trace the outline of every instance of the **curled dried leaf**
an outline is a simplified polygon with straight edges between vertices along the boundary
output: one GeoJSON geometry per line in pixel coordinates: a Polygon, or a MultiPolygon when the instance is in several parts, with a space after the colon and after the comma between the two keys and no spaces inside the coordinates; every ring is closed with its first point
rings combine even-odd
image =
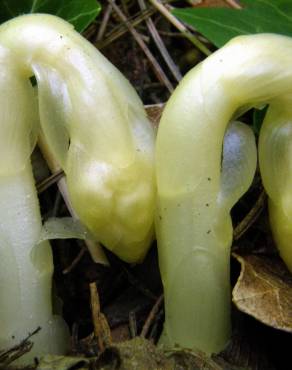
{"type": "Polygon", "coordinates": [[[158,128],[159,123],[165,104],[163,103],[159,103],[157,104],[148,105],[144,106],[144,107],[146,111],[148,118],[156,131],[158,128]]]}
{"type": "Polygon", "coordinates": [[[251,255],[243,256],[232,254],[238,260],[241,265],[241,273],[232,293],[232,298],[234,303],[239,310],[252,316],[261,322],[274,328],[289,332],[292,332],[292,276],[283,263],[278,257],[270,257],[251,255]]]}

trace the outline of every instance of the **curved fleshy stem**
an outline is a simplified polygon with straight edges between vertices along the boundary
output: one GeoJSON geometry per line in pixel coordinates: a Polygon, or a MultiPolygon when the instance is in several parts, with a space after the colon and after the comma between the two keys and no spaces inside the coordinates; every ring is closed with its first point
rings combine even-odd
{"type": "MultiPolygon", "coordinates": [[[[220,190],[213,204],[209,198],[201,198],[201,208],[194,201],[195,193],[159,197],[158,217],[157,222],[159,257],[159,262],[164,286],[166,318],[161,343],[170,346],[177,344],[186,347],[196,347],[208,353],[216,352],[224,347],[230,336],[230,287],[229,278],[230,248],[233,234],[231,219],[229,214],[232,206],[246,190],[252,181],[256,165],[256,148],[254,136],[250,128],[239,122],[233,122],[228,129],[224,140],[220,190]],[[178,255],[174,256],[175,248],[178,255]]],[[[212,181],[212,178],[206,180],[212,181]]]]}
{"type": "Polygon", "coordinates": [[[98,239],[102,243],[127,262],[141,261],[145,255],[153,236],[153,221],[155,192],[153,160],[154,144],[154,133],[145,113],[142,103],[133,88],[117,69],[113,66],[88,42],[84,39],[66,22],[56,17],[48,15],[26,15],[9,21],[0,27],[0,45],[14,52],[18,77],[27,79],[33,75],[36,77],[38,86],[39,111],[42,128],[50,148],[66,174],[69,192],[73,207],[80,219],[98,239]]]}
{"type": "Polygon", "coordinates": [[[47,15],[29,15],[16,18],[0,26],[0,187],[0,295],[0,348],[10,347],[39,326],[43,329],[35,336],[33,351],[20,361],[28,362],[30,358],[46,353],[64,353],[67,342],[67,330],[63,320],[52,315],[51,292],[51,280],[53,271],[52,256],[48,242],[38,243],[42,224],[30,163],[30,155],[36,141],[40,121],[44,135],[54,155],[66,173],[69,190],[73,206],[80,219],[101,242],[115,253],[128,262],[139,262],[146,253],[152,238],[155,193],[153,160],[154,136],[152,128],[146,117],[142,103],[128,81],[91,45],[84,39],[66,22],[56,17],[47,15]],[[36,77],[38,90],[37,99],[29,80],[32,75],[36,77]]]}
{"type": "Polygon", "coordinates": [[[53,260],[50,246],[47,240],[38,244],[42,225],[38,201],[29,157],[35,143],[35,129],[37,125],[37,103],[29,81],[19,79],[14,64],[14,60],[9,51],[0,47],[0,110],[1,114],[0,131],[1,150],[0,169],[0,304],[0,346],[2,350],[17,344],[37,328],[42,328],[35,336],[33,350],[18,361],[22,363],[28,363],[33,361],[34,356],[49,353],[60,354],[65,353],[68,346],[69,335],[67,327],[62,318],[54,315],[52,311],[52,286],[53,260]]]}
{"type": "Polygon", "coordinates": [[[292,272],[292,174],[292,148],[291,144],[292,140],[292,95],[280,98],[277,105],[267,111],[265,120],[260,132],[259,147],[259,159],[262,178],[265,189],[269,196],[269,217],[274,239],[277,245],[280,254],[290,271],[292,272]]]}
{"type": "MultiPolygon", "coordinates": [[[[185,347],[196,347],[208,353],[217,352],[223,348],[229,337],[229,251],[232,235],[232,228],[229,213],[231,207],[250,184],[253,176],[255,155],[246,154],[246,172],[242,170],[242,182],[236,196],[226,194],[228,206],[223,207],[220,201],[222,190],[221,156],[223,139],[227,124],[236,112],[266,103],[270,104],[268,116],[276,115],[282,107],[283,101],[292,91],[292,40],[288,37],[269,34],[237,37],[188,73],[173,94],[164,111],[158,131],[156,157],[157,161],[158,207],[157,225],[159,258],[165,292],[165,305],[166,315],[164,341],[170,345],[178,344],[185,347]]],[[[274,204],[278,204],[279,198],[273,197],[268,188],[268,193],[273,199],[274,204]]],[[[235,181],[232,175],[227,177],[227,184],[235,181]]]]}

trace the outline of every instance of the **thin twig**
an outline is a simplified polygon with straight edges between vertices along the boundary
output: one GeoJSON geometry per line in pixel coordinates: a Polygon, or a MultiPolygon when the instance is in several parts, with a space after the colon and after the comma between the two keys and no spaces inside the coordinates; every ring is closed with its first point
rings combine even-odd
{"type": "Polygon", "coordinates": [[[125,273],[127,276],[128,282],[133,286],[145,296],[154,301],[157,299],[157,296],[150,291],[147,287],[145,287],[143,283],[139,280],[123,265],[121,265],[122,269],[125,273]]]}
{"type": "MultiPolygon", "coordinates": [[[[101,49],[105,47],[122,36],[129,31],[125,24],[124,23],[120,23],[117,27],[114,28],[111,32],[107,34],[107,38],[104,40],[100,42],[96,43],[96,48],[101,49]]],[[[134,28],[150,16],[155,13],[156,9],[152,8],[144,12],[140,12],[139,15],[132,19],[128,17],[128,23],[132,23],[131,24],[134,28]]]]}
{"type": "Polygon", "coordinates": [[[62,199],[62,196],[59,190],[57,190],[54,203],[52,211],[52,217],[57,217],[58,211],[60,207],[62,199]]]}
{"type": "Polygon", "coordinates": [[[58,170],[55,172],[47,178],[40,182],[36,184],[36,188],[39,195],[40,194],[46,190],[54,184],[58,182],[64,175],[64,174],[63,170],[58,170]]]}
{"type": "MultiPolygon", "coordinates": [[[[146,21],[147,26],[149,31],[152,36],[154,41],[164,60],[168,66],[172,74],[177,81],[178,83],[182,78],[182,76],[177,66],[174,62],[168,51],[155,26],[154,23],[150,17],[146,21]]],[[[146,5],[144,0],[138,0],[141,10],[146,10],[146,5]]]]}
{"type": "Polygon", "coordinates": [[[79,324],[75,322],[74,322],[72,326],[71,337],[71,351],[74,353],[78,353],[78,338],[79,324]]]}
{"type": "Polygon", "coordinates": [[[147,57],[152,66],[155,73],[159,81],[165,85],[169,91],[169,92],[173,92],[174,89],[170,81],[153,55],[145,43],[142,38],[132,25],[133,24],[129,23],[126,17],[119,7],[117,6],[113,0],[108,0],[108,1],[112,6],[114,10],[119,17],[125,24],[126,25],[138,44],[141,48],[147,57]]]}
{"type": "Polygon", "coordinates": [[[74,259],[69,266],[62,271],[63,274],[65,275],[71,272],[82,258],[86,252],[88,250],[84,247],[86,246],[83,246],[76,257],[74,259]]]}
{"type": "Polygon", "coordinates": [[[231,7],[237,9],[242,9],[241,5],[239,4],[234,0],[225,0],[226,3],[231,7]]]}
{"type": "Polygon", "coordinates": [[[244,218],[236,227],[234,230],[234,232],[233,236],[234,240],[238,240],[252,225],[258,218],[264,208],[266,201],[267,196],[266,195],[265,191],[263,190],[259,196],[256,202],[252,208],[244,218]]]}
{"type": "Polygon", "coordinates": [[[172,14],[170,12],[159,0],[149,0],[152,4],[172,25],[176,28],[191,42],[203,53],[207,56],[209,56],[212,52],[194,35],[190,32],[188,30],[183,24],[182,22],[181,22],[172,14]]]}
{"type": "Polygon", "coordinates": [[[155,317],[158,312],[161,305],[163,301],[163,293],[157,300],[153,307],[152,308],[145,322],[141,332],[140,336],[145,338],[148,333],[150,327],[155,318],[155,317]]]}
{"type": "Polygon", "coordinates": [[[98,342],[99,351],[102,352],[104,351],[105,347],[104,348],[104,343],[102,339],[102,329],[101,327],[99,318],[100,314],[100,302],[96,284],[95,282],[89,284],[90,290],[91,308],[93,325],[94,327],[94,335],[98,342]]]}
{"type": "Polygon", "coordinates": [[[14,361],[30,351],[32,349],[33,345],[33,344],[29,339],[36,334],[41,330],[41,327],[38,327],[24,339],[18,344],[5,351],[0,352],[0,361],[1,367],[5,368],[14,361]]]}
{"type": "Polygon", "coordinates": [[[148,336],[148,338],[149,340],[154,342],[155,343],[157,339],[157,335],[159,328],[159,322],[161,322],[161,320],[164,314],[164,310],[162,307],[158,312],[156,316],[150,332],[148,336]]]}
{"type": "Polygon", "coordinates": [[[110,328],[106,319],[106,318],[100,309],[100,302],[99,295],[97,289],[96,282],[89,283],[90,290],[91,310],[92,314],[92,318],[94,329],[94,335],[98,343],[99,352],[103,352],[107,346],[111,345],[112,341],[111,335],[110,328]]]}
{"type": "Polygon", "coordinates": [[[158,29],[159,34],[163,36],[169,37],[182,38],[184,37],[181,32],[175,32],[167,31],[160,29],[158,29]]]}
{"type": "Polygon", "coordinates": [[[96,22],[92,22],[94,23],[90,23],[92,24],[82,32],[82,36],[88,40],[90,40],[95,34],[96,36],[96,22]]]}
{"type": "Polygon", "coordinates": [[[96,39],[96,42],[100,41],[102,39],[109,21],[112,11],[112,6],[109,4],[106,9],[100,26],[99,29],[96,39]]]}
{"type": "Polygon", "coordinates": [[[131,311],[129,314],[129,326],[130,334],[131,338],[133,338],[137,336],[137,324],[135,311],[131,311]]]}

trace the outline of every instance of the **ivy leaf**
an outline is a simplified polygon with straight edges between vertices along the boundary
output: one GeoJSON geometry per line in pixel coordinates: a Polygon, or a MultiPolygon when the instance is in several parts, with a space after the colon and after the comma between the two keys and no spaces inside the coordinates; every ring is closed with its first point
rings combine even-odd
{"type": "Polygon", "coordinates": [[[44,13],[56,15],[66,20],[72,24],[78,32],[82,32],[98,15],[101,9],[100,3],[95,0],[0,0],[0,21],[1,23],[7,20],[22,14],[37,13],[44,13]]]}
{"type": "Polygon", "coordinates": [[[274,33],[292,36],[292,2],[289,0],[241,0],[241,4],[243,5],[244,9],[218,8],[191,8],[177,9],[173,11],[174,15],[184,22],[192,26],[218,47],[222,46],[232,38],[239,35],[262,33],[274,33]]]}

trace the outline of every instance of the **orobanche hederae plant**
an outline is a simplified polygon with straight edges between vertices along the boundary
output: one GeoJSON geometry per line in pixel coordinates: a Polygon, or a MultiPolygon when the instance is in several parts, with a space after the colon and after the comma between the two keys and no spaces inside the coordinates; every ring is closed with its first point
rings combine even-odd
{"type": "Polygon", "coordinates": [[[153,236],[153,221],[155,194],[153,162],[154,136],[152,128],[146,117],[143,106],[135,91],[117,69],[67,23],[57,17],[46,15],[30,15],[18,17],[0,26],[0,31],[0,134],[0,249],[1,253],[0,284],[1,299],[0,304],[0,348],[6,348],[18,342],[39,326],[42,330],[35,336],[33,350],[21,360],[25,363],[35,356],[47,353],[64,353],[68,344],[68,330],[63,320],[52,313],[51,284],[53,269],[52,254],[48,241],[39,242],[42,225],[38,201],[30,161],[30,155],[36,143],[40,125],[46,141],[55,158],[65,172],[70,196],[73,207],[83,224],[87,227],[94,237],[128,263],[141,261],[146,253],[153,236]],[[34,75],[38,85],[33,89],[30,79],[34,75]]]}
{"type": "Polygon", "coordinates": [[[259,163],[264,186],[269,196],[269,210],[272,230],[281,255],[291,272],[292,269],[292,158],[291,154],[292,126],[292,38],[271,34],[236,37],[188,73],[171,96],[163,113],[157,136],[156,167],[158,193],[157,230],[159,260],[165,295],[165,319],[163,335],[160,342],[166,345],[200,349],[209,354],[222,350],[230,338],[230,249],[233,233],[230,212],[233,205],[248,188],[253,178],[256,166],[256,155],[255,142],[251,129],[238,122],[233,124],[226,130],[232,118],[251,107],[270,104],[260,133],[259,146],[259,163]],[[227,132],[224,146],[222,137],[227,132]]]}
{"type": "MultiPolygon", "coordinates": [[[[0,348],[9,347],[40,326],[33,349],[22,361],[27,362],[34,356],[46,353],[65,353],[68,342],[68,330],[61,318],[53,315],[51,302],[52,256],[48,241],[40,241],[42,225],[30,160],[40,129],[53,155],[65,172],[71,201],[75,212],[94,237],[127,262],[140,262],[146,254],[153,236],[153,223],[155,203],[154,158],[154,134],[137,94],[121,74],[92,46],[72,29],[70,25],[56,17],[45,15],[31,15],[17,18],[0,26],[0,102],[1,106],[0,165],[0,245],[1,257],[0,348]],[[36,88],[29,82],[32,75],[37,79],[36,88]]],[[[291,270],[292,205],[291,201],[292,165],[290,151],[292,91],[292,40],[288,37],[267,34],[236,38],[189,72],[172,95],[164,111],[158,132],[156,155],[156,170],[158,190],[156,220],[160,266],[165,296],[165,324],[160,343],[200,349],[209,354],[222,350],[230,338],[230,285],[229,270],[232,229],[230,210],[251,184],[256,168],[256,149],[254,136],[250,128],[233,118],[253,106],[270,105],[259,138],[259,162],[264,185],[268,194],[271,225],[281,255],[291,270]]]]}

